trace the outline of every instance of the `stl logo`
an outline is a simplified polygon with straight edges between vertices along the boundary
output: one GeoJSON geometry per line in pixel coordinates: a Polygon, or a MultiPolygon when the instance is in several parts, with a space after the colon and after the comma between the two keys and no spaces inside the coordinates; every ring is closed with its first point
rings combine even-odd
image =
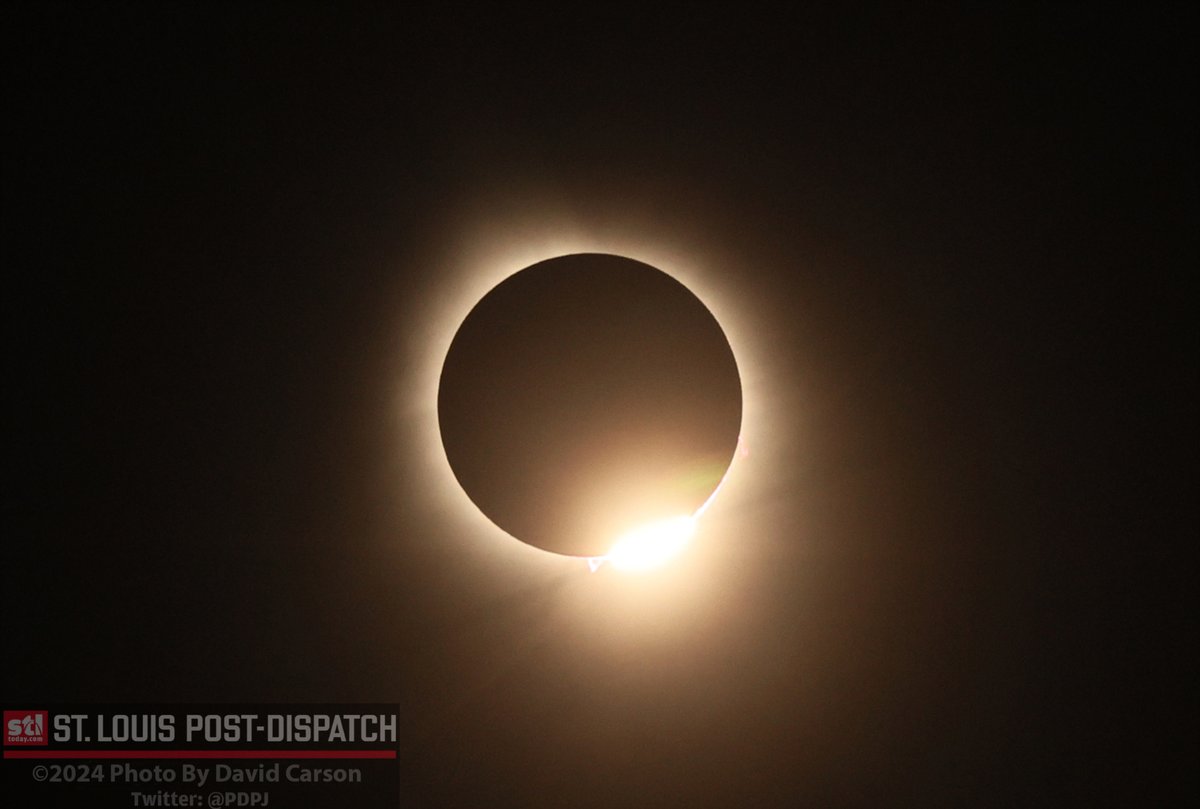
{"type": "Polygon", "coordinates": [[[46,731],[48,720],[48,711],[3,711],[4,729],[4,746],[25,745],[48,745],[46,731]]]}

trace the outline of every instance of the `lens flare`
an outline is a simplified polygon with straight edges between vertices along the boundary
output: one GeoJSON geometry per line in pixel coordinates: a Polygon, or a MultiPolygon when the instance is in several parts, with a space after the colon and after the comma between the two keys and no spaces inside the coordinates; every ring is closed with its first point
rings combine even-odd
{"type": "Polygon", "coordinates": [[[603,559],[618,570],[633,572],[648,571],[662,566],[683,550],[695,532],[695,518],[691,516],[679,516],[640,526],[621,536],[603,559]]]}

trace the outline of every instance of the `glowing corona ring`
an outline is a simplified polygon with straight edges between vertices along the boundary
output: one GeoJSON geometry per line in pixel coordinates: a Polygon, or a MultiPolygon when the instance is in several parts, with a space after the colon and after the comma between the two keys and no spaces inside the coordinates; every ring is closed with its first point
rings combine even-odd
{"type": "Polygon", "coordinates": [[[400,445],[412,448],[410,471],[404,475],[419,500],[438,512],[449,551],[458,543],[474,543],[473,537],[491,534],[506,540],[478,548],[492,556],[518,559],[549,576],[572,560],[512,541],[470,502],[455,477],[441,443],[436,404],[441,365],[459,325],[479,300],[503,280],[548,257],[579,253],[601,253],[634,256],[678,279],[702,299],[719,321],[738,360],[744,404],[737,453],[712,495],[694,514],[676,516],[611,536],[607,553],[589,555],[588,564],[594,568],[602,564],[615,570],[648,570],[667,561],[697,534],[700,518],[720,490],[727,505],[720,512],[727,515],[753,481],[750,467],[737,473],[737,485],[729,485],[747,446],[756,443],[756,425],[763,424],[762,364],[752,361],[760,340],[748,327],[754,318],[741,304],[727,267],[735,262],[711,244],[704,250],[704,233],[658,233],[648,239],[642,224],[631,221],[624,230],[610,222],[603,234],[563,221],[561,217],[545,209],[492,218],[446,244],[452,250],[423,258],[441,272],[430,276],[424,296],[405,289],[404,305],[415,337],[406,371],[398,378],[417,381],[397,389],[400,445]],[[686,252],[670,245],[688,243],[686,252]],[[632,552],[639,545],[646,553],[632,552]]]}

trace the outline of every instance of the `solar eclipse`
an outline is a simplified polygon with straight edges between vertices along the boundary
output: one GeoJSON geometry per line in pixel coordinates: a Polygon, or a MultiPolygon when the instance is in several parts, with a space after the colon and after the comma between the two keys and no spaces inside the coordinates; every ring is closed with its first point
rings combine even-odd
{"type": "Polygon", "coordinates": [[[614,565],[636,570],[662,560],[686,541],[692,520],[717,490],[736,450],[742,417],[742,390],[735,358],[721,327],[702,301],[672,276],[632,258],[584,252],[541,261],[505,279],[478,302],[459,327],[443,363],[438,392],[439,431],[449,465],[468,497],[495,525],[522,542],[556,554],[596,558],[615,552],[614,565]]]}

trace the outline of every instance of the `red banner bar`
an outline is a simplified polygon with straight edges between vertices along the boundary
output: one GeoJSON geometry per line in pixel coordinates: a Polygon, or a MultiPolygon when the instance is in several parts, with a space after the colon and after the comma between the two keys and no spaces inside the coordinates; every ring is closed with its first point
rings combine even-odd
{"type": "Polygon", "coordinates": [[[4,750],[3,757],[7,759],[395,759],[397,755],[395,750],[41,750],[4,750]]]}

